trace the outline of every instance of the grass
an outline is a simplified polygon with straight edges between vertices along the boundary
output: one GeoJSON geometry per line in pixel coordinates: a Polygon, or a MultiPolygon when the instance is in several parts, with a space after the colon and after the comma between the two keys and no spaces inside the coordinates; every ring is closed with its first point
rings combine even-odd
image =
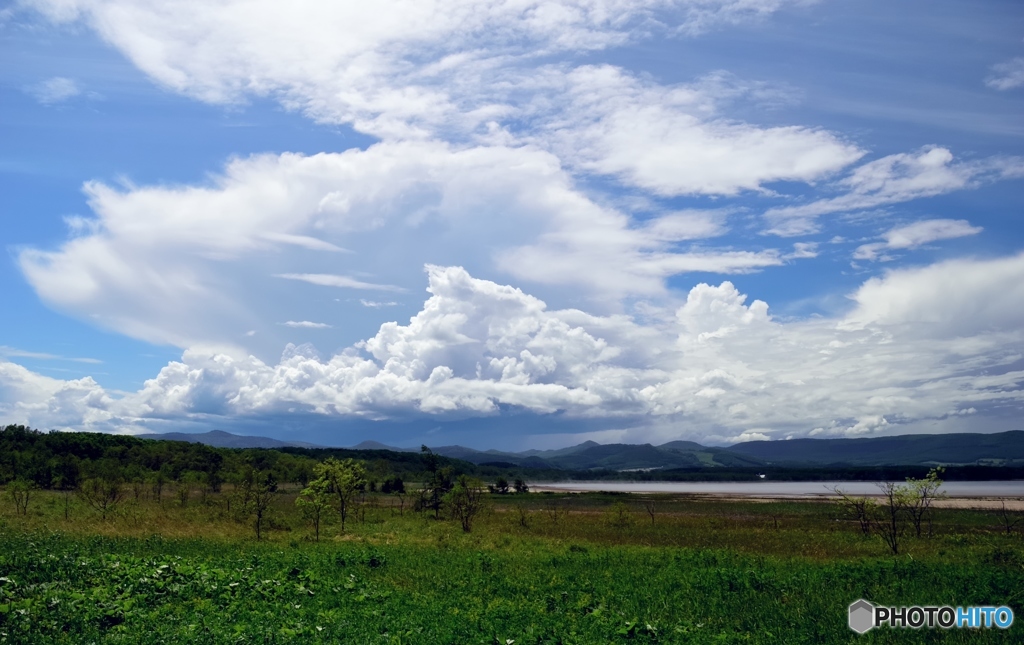
{"type": "Polygon", "coordinates": [[[859,638],[846,627],[846,606],[860,597],[884,604],[1024,605],[1024,552],[1020,535],[1001,535],[990,514],[947,509],[936,514],[933,539],[908,540],[905,555],[888,557],[880,540],[860,536],[852,525],[835,521],[829,504],[801,502],[733,502],[657,496],[653,524],[637,496],[536,494],[500,498],[468,535],[455,524],[386,507],[371,508],[342,535],[335,523],[324,528],[322,542],[313,542],[288,493],[277,498],[269,540],[256,544],[250,527],[233,520],[219,496],[183,508],[167,499],[125,505],[107,521],[77,505],[65,521],[61,495],[38,493],[27,516],[16,516],[12,506],[0,513],[0,643],[502,643],[788,643],[1024,642],[1024,621],[1007,631],[875,630],[859,638]]]}

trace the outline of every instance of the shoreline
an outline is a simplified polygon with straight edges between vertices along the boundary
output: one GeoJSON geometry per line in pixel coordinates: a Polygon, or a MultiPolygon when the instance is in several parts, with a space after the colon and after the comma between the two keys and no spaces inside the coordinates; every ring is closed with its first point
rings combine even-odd
{"type": "MultiPolygon", "coordinates": [[[[769,503],[779,501],[829,501],[837,499],[836,495],[826,491],[812,493],[754,492],[732,491],[679,491],[648,489],[616,490],[612,487],[602,489],[599,482],[585,482],[591,486],[579,486],[545,483],[530,484],[530,493],[573,493],[613,492],[635,495],[655,495],[670,496],[697,500],[738,501],[769,503]]],[[[1006,510],[1019,511],[1024,510],[1024,482],[1020,482],[1022,489],[1018,494],[1001,495],[981,494],[975,495],[958,493],[934,500],[933,506],[937,508],[950,508],[988,510],[1000,509],[1005,505],[1006,510]]],[[[862,492],[850,494],[857,497],[882,498],[881,493],[862,492]]]]}

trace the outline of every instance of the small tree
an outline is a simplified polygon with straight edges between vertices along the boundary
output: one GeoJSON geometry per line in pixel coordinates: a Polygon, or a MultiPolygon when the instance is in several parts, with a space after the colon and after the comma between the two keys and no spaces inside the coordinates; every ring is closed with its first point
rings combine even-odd
{"type": "Polygon", "coordinates": [[[610,523],[617,528],[624,528],[632,524],[632,515],[628,505],[618,500],[609,508],[608,513],[610,523]]]}
{"type": "Polygon", "coordinates": [[[306,488],[302,490],[296,501],[301,510],[304,517],[312,524],[315,534],[315,541],[319,541],[320,526],[323,514],[330,506],[331,498],[330,484],[328,480],[322,477],[317,477],[309,482],[306,488]]]}
{"type": "Polygon", "coordinates": [[[878,533],[894,555],[898,555],[900,546],[905,530],[905,518],[907,507],[907,498],[905,490],[900,486],[892,482],[885,482],[878,485],[882,493],[882,500],[877,517],[872,520],[873,528],[878,533]]]}
{"type": "Polygon", "coordinates": [[[1002,501],[1000,509],[997,512],[998,517],[1003,525],[1006,535],[1011,535],[1013,530],[1022,519],[1020,514],[1006,508],[1005,501],[1002,501]]]}
{"type": "Polygon", "coordinates": [[[417,504],[420,510],[432,509],[435,519],[439,519],[445,496],[454,487],[452,467],[441,467],[439,458],[424,444],[421,449],[428,472],[428,479],[423,484],[417,504]]]}
{"type": "Polygon", "coordinates": [[[642,502],[644,509],[647,513],[649,515],[652,526],[655,524],[655,514],[657,510],[657,504],[656,499],[652,497],[644,498],[643,497],[642,502]]]}
{"type": "Polygon", "coordinates": [[[472,523],[479,513],[484,509],[487,499],[485,485],[479,480],[461,474],[452,488],[444,497],[444,502],[452,518],[459,520],[464,532],[471,532],[472,523]]]}
{"type": "Polygon", "coordinates": [[[51,484],[52,487],[62,491],[64,514],[64,519],[68,521],[70,514],[70,497],[72,486],[66,481],[65,476],[59,472],[53,476],[51,484]]]}
{"type": "Polygon", "coordinates": [[[262,527],[274,496],[277,491],[277,484],[272,474],[268,471],[264,472],[254,468],[249,468],[241,480],[238,491],[240,505],[239,512],[244,516],[252,518],[257,541],[262,540],[262,527]]]}
{"type": "Polygon", "coordinates": [[[341,529],[344,533],[347,518],[357,495],[365,483],[366,472],[362,464],[351,459],[340,461],[332,457],[314,467],[314,473],[316,477],[325,479],[334,498],[341,521],[341,529]]]}
{"type": "Polygon", "coordinates": [[[162,493],[167,481],[165,474],[162,469],[152,475],[150,479],[150,485],[152,494],[159,505],[162,505],[162,493]]]}
{"type": "Polygon", "coordinates": [[[493,492],[499,494],[506,494],[510,492],[510,486],[508,481],[504,477],[499,477],[496,481],[493,487],[493,492]]]}
{"type": "Polygon", "coordinates": [[[931,535],[931,511],[934,500],[944,498],[945,494],[939,491],[943,483],[940,477],[944,473],[944,468],[938,467],[930,470],[924,479],[907,478],[907,482],[901,489],[905,502],[907,514],[913,524],[916,536],[921,537],[924,520],[928,520],[929,536],[931,535]]]}
{"type": "Polygon", "coordinates": [[[101,514],[102,518],[106,519],[108,513],[113,512],[124,497],[124,488],[119,480],[112,478],[90,478],[82,482],[79,492],[80,497],[90,506],[101,514]]]}
{"type": "Polygon", "coordinates": [[[516,512],[519,525],[524,528],[528,528],[529,524],[530,515],[528,510],[525,504],[519,503],[521,504],[516,504],[516,512]]]}
{"type": "Polygon", "coordinates": [[[20,478],[13,481],[8,484],[8,492],[15,506],[16,514],[23,515],[27,515],[27,511],[33,484],[27,480],[20,478]]]}
{"type": "Polygon", "coordinates": [[[863,535],[869,535],[876,515],[877,505],[872,499],[865,497],[857,497],[848,494],[836,486],[830,490],[838,497],[837,502],[843,516],[847,519],[856,521],[863,535]]]}
{"type": "Polygon", "coordinates": [[[513,486],[515,493],[529,493],[529,488],[522,478],[517,478],[514,482],[513,486]]]}
{"type": "Polygon", "coordinates": [[[406,495],[406,491],[404,482],[400,475],[395,475],[385,479],[382,484],[381,491],[386,494],[394,495],[399,500],[400,515],[404,515],[404,502],[406,495]]]}

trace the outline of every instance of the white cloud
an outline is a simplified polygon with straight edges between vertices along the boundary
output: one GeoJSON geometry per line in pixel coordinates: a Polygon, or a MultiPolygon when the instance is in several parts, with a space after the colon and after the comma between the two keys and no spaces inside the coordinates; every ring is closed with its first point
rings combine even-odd
{"type": "Polygon", "coordinates": [[[402,418],[415,414],[443,418],[494,415],[503,406],[543,413],[561,412],[565,418],[621,418],[620,440],[677,438],[684,427],[692,438],[746,439],[826,433],[847,436],[925,429],[1003,428],[999,408],[1012,409],[1024,402],[1024,372],[1014,368],[1024,354],[1020,285],[1024,283],[1024,255],[993,261],[962,261],[891,273],[866,283],[854,296],[858,307],[844,318],[786,322],[773,320],[764,301],[751,302],[730,283],[695,286],[673,322],[643,325],[625,316],[596,317],[577,310],[550,310],[543,301],[512,287],[474,278],[460,267],[428,268],[430,298],[407,324],[385,323],[374,336],[323,361],[310,346],[289,346],[275,366],[250,357],[190,349],[137,392],[114,400],[89,379],[65,382],[40,377],[7,362],[0,372],[4,415],[38,425],[133,430],[155,423],[214,422],[221,418],[255,418],[278,414],[306,414],[323,417],[402,418]],[[967,312],[981,311],[974,321],[967,312]]]}
{"type": "Polygon", "coordinates": [[[360,304],[365,307],[370,308],[376,308],[396,306],[400,303],[392,301],[383,302],[381,301],[373,301],[362,299],[359,300],[360,304]]]}
{"type": "MultiPolygon", "coordinates": [[[[84,187],[95,216],[56,250],[23,249],[18,258],[22,271],[42,299],[59,309],[136,338],[188,348],[198,344],[236,347],[246,331],[257,331],[247,350],[268,352],[285,340],[272,323],[319,296],[298,284],[397,293],[407,289],[425,263],[462,263],[477,271],[501,270],[511,277],[580,289],[594,295],[664,295],[666,278],[689,271],[747,273],[808,256],[806,250],[788,256],[776,249],[740,251],[697,243],[726,231],[728,211],[685,211],[658,213],[640,222],[581,193],[551,154],[533,148],[479,147],[456,149],[441,143],[409,142],[314,156],[283,154],[234,159],[205,185],[112,187],[93,181],[84,187]]],[[[304,316],[330,316],[334,312],[301,310],[304,316]]]]}
{"type": "Polygon", "coordinates": [[[457,0],[414,2],[395,0],[367,5],[302,0],[284,5],[266,0],[211,3],[187,0],[172,3],[134,0],[38,0],[28,2],[56,22],[84,21],[160,85],[207,102],[235,103],[252,96],[270,96],[319,120],[352,124],[358,129],[384,138],[415,137],[451,127],[466,132],[508,112],[510,106],[487,89],[502,92],[503,71],[519,69],[542,57],[587,52],[625,43],[653,32],[683,31],[692,35],[717,24],[761,17],[802,0],[560,0],[556,1],[522,0],[494,3],[457,0]]]}
{"type": "MultiPolygon", "coordinates": [[[[913,249],[931,242],[979,234],[984,228],[971,226],[968,220],[934,219],[916,222],[905,226],[894,228],[882,235],[884,242],[873,243],[862,245],[854,251],[854,259],[872,260],[879,259],[879,254],[885,250],[908,249],[913,249]]],[[[889,259],[887,255],[880,258],[889,259]]]]}
{"type": "Polygon", "coordinates": [[[171,3],[128,0],[37,0],[33,4],[55,21],[84,21],[161,85],[204,101],[229,104],[267,95],[319,121],[346,124],[386,141],[434,139],[467,144],[535,145],[554,152],[576,171],[612,175],[624,183],[665,195],[732,195],[778,181],[813,181],[837,171],[862,157],[863,150],[821,129],[801,126],[761,127],[726,116],[718,107],[730,101],[777,101],[779,91],[716,72],[688,85],[661,86],[612,66],[576,66],[573,60],[590,52],[658,34],[694,34],[713,26],[766,16],[790,4],[807,4],[806,0],[585,0],[482,2],[459,0],[414,3],[394,0],[369,7],[305,1],[280,5],[266,1],[217,3],[215,10],[196,0],[171,3]]]}
{"type": "Polygon", "coordinates": [[[328,329],[332,327],[330,324],[310,321],[285,321],[282,325],[293,328],[322,329],[328,329]]]}
{"type": "Polygon", "coordinates": [[[51,105],[61,103],[82,93],[74,80],[63,77],[53,77],[27,88],[27,92],[43,105],[51,105]]]}
{"type": "Polygon", "coordinates": [[[391,285],[370,283],[358,280],[348,276],[324,274],[278,274],[273,277],[275,277],[306,282],[314,285],[365,290],[394,291],[403,291],[402,288],[391,285]]]}
{"type": "Polygon", "coordinates": [[[898,326],[912,329],[921,336],[950,335],[970,337],[991,329],[1012,330],[1024,328],[1024,253],[1013,256],[986,260],[954,259],[919,268],[909,268],[891,271],[883,277],[869,279],[852,296],[857,306],[842,323],[851,328],[863,328],[871,325],[898,326]]]}
{"type": "Polygon", "coordinates": [[[30,358],[44,360],[49,360],[66,361],[93,364],[101,364],[102,360],[86,357],[69,357],[43,352],[36,352],[0,345],[0,356],[22,358],[30,358]]]}
{"type": "MultiPolygon", "coordinates": [[[[565,76],[559,94],[567,96],[562,112],[540,127],[540,138],[549,139],[559,155],[587,171],[618,176],[623,182],[666,196],[690,194],[732,195],[745,190],[761,190],[763,184],[782,180],[810,182],[839,170],[860,158],[865,152],[822,130],[797,126],[762,128],[721,117],[717,105],[721,88],[698,83],[691,86],[664,87],[630,77],[617,67],[579,67],[565,76]]],[[[746,94],[744,87],[734,93],[746,94]]]]}
{"type": "Polygon", "coordinates": [[[939,195],[966,188],[973,188],[987,181],[1024,176],[1024,159],[1014,157],[1004,158],[997,157],[973,162],[955,162],[952,153],[947,149],[939,147],[927,147],[914,154],[902,153],[888,156],[862,165],[837,184],[845,193],[837,197],[821,199],[804,205],[770,208],[765,215],[771,227],[768,232],[779,235],[800,235],[818,230],[816,218],[825,214],[867,209],[890,204],[939,195]]]}
{"type": "Polygon", "coordinates": [[[107,421],[112,417],[108,409],[116,402],[90,377],[68,381],[50,378],[30,371],[15,363],[0,361],[0,424],[27,423],[33,426],[51,429],[82,429],[107,421]]]}
{"type": "Polygon", "coordinates": [[[1017,57],[1007,61],[994,65],[992,69],[992,73],[986,80],[986,85],[994,89],[1003,91],[1013,89],[1024,86],[1024,57],[1017,57]]]}

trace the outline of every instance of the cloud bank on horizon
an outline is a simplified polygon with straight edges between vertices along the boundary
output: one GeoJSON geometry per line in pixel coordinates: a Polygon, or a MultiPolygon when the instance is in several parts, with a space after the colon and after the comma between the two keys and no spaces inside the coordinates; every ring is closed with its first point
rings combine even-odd
{"type": "MultiPolygon", "coordinates": [[[[9,347],[0,358],[0,422],[26,422],[38,427],[120,432],[255,425],[273,419],[316,422],[436,420],[435,441],[445,441],[445,422],[478,419],[477,436],[458,440],[484,447],[603,441],[701,441],[1010,429],[1018,426],[1024,397],[1024,239],[994,244],[1006,224],[976,212],[953,212],[933,200],[1021,186],[1024,164],[1019,138],[983,154],[928,139],[902,151],[886,150],[859,129],[799,123],[802,87],[737,75],[709,53],[702,72],[681,80],[628,54],[686,43],[695,51],[730,30],[769,30],[786,16],[829,8],[807,0],[535,0],[351,3],[236,1],[24,0],[16,16],[58,30],[85,30],[121,55],[165,95],[242,113],[267,100],[323,129],[350,128],[371,143],[342,150],[265,152],[231,157],[201,181],[141,183],[83,178],[88,215],[66,215],[62,239],[23,244],[13,253],[18,270],[37,298],[58,312],[127,339],[183,352],[139,387],[124,392],[99,384],[100,373],[75,379],[50,377],[15,360],[34,353],[9,347]],[[809,312],[780,314],[739,279],[776,277],[785,310],[814,297],[825,303],[809,312]],[[533,429],[499,441],[487,434],[487,421],[513,414],[529,415],[533,429]],[[600,430],[573,432],[571,421],[599,422],[600,430]]],[[[1018,58],[989,60],[978,70],[977,89],[1004,101],[1020,90],[1018,58]]],[[[54,75],[29,87],[36,100],[52,110],[82,92],[75,79],[54,75]]],[[[328,440],[342,446],[366,439],[337,431],[328,440]]]]}

